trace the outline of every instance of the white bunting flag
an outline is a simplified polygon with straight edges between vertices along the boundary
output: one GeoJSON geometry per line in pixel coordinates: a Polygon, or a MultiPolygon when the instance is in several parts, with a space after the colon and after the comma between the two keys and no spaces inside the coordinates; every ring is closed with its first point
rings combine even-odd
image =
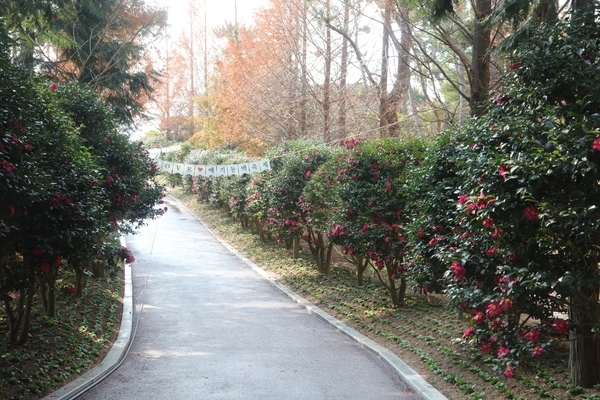
{"type": "Polygon", "coordinates": [[[239,172],[240,176],[244,174],[250,174],[250,164],[248,163],[244,163],[246,164],[240,164],[239,167],[239,172]]]}
{"type": "Polygon", "coordinates": [[[271,170],[270,161],[267,159],[260,161],[260,170],[263,171],[271,170]]]}
{"type": "Polygon", "coordinates": [[[165,172],[172,173],[173,167],[173,163],[165,161],[165,163],[164,161],[161,168],[161,172],[165,172]]]}
{"type": "Polygon", "coordinates": [[[206,166],[202,165],[194,165],[194,175],[195,177],[202,176],[206,176],[206,166]]]}
{"type": "Polygon", "coordinates": [[[173,166],[173,171],[172,173],[182,174],[182,176],[185,169],[184,164],[180,163],[175,163],[173,166]]]}
{"type": "Polygon", "coordinates": [[[240,175],[239,170],[239,164],[234,164],[236,165],[229,165],[228,167],[227,176],[238,176],[240,175]]]}

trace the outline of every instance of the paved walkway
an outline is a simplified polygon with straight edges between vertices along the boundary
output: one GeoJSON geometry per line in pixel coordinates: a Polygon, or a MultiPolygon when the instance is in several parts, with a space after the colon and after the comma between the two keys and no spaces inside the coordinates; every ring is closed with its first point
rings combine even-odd
{"type": "Polygon", "coordinates": [[[369,350],[292,299],[224,245],[191,214],[172,199],[167,198],[168,211],[164,216],[141,229],[140,233],[127,238],[127,244],[136,257],[132,270],[134,308],[133,319],[133,342],[121,366],[105,379],[78,398],[91,400],[114,399],[308,399],[312,400],[329,399],[392,399],[443,398],[416,375],[411,375],[411,369],[403,376],[374,352],[369,350]],[[406,385],[407,377],[412,389],[406,385]]]}

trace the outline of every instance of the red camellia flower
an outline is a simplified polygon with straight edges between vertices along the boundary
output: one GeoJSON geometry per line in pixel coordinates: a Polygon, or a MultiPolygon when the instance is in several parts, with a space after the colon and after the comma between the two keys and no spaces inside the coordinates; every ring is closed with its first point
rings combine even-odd
{"type": "Polygon", "coordinates": [[[555,319],[552,325],[557,332],[560,333],[565,333],[569,331],[569,326],[567,322],[563,319],[557,318],[559,319],[555,319]]]}
{"type": "Polygon", "coordinates": [[[500,306],[501,306],[503,310],[507,310],[511,308],[514,304],[514,301],[510,299],[504,298],[503,297],[500,301],[500,306]]]}
{"type": "Polygon", "coordinates": [[[532,342],[538,342],[540,339],[540,332],[537,330],[533,328],[531,328],[526,332],[524,336],[527,341],[532,342]]]}
{"type": "Polygon", "coordinates": [[[76,288],[73,286],[72,285],[69,289],[69,291],[71,294],[75,294],[76,292],[76,288]]]}
{"type": "Polygon", "coordinates": [[[598,137],[593,141],[592,146],[592,148],[597,151],[600,151],[600,137],[598,137]]]}
{"type": "Polygon", "coordinates": [[[499,302],[491,301],[493,302],[489,302],[486,306],[486,312],[491,316],[495,317],[501,315],[503,310],[499,302]]]}
{"type": "Polygon", "coordinates": [[[492,349],[492,344],[489,342],[485,341],[480,344],[480,351],[485,354],[487,354],[491,353],[492,349]]]}
{"type": "Polygon", "coordinates": [[[511,98],[507,95],[503,95],[505,96],[498,97],[498,98],[494,100],[494,104],[497,105],[502,105],[506,103],[511,98]]]}
{"type": "Polygon", "coordinates": [[[50,265],[47,263],[45,262],[41,264],[40,267],[41,272],[46,273],[50,271],[50,265]]]}
{"type": "Polygon", "coordinates": [[[7,161],[3,160],[0,160],[0,165],[4,170],[7,174],[11,174],[16,170],[16,166],[7,161]]]}
{"type": "Polygon", "coordinates": [[[539,356],[544,352],[544,348],[541,346],[537,346],[533,349],[532,350],[532,356],[536,357],[539,356]]]}
{"type": "Polygon", "coordinates": [[[493,227],[495,223],[494,219],[490,217],[488,217],[484,219],[482,223],[484,227],[493,227]]]}
{"type": "Polygon", "coordinates": [[[458,199],[458,202],[461,204],[465,204],[468,200],[469,196],[466,194],[461,194],[458,199]]]}
{"type": "Polygon", "coordinates": [[[513,71],[519,69],[523,64],[520,62],[514,62],[509,66],[509,70],[513,71]]]}
{"type": "Polygon", "coordinates": [[[506,164],[501,164],[499,168],[499,174],[505,179],[507,178],[508,170],[508,168],[506,164]]]}
{"type": "Polygon", "coordinates": [[[539,211],[533,206],[529,206],[525,208],[524,213],[525,218],[531,221],[535,221],[539,219],[539,211]]]}
{"type": "Polygon", "coordinates": [[[500,346],[498,349],[497,353],[497,357],[501,359],[506,358],[510,356],[510,348],[506,346],[500,346]]]}
{"type": "Polygon", "coordinates": [[[490,326],[494,331],[498,331],[500,330],[502,326],[502,322],[498,320],[494,321],[493,320],[490,324],[490,326]]]}
{"type": "Polygon", "coordinates": [[[497,239],[502,235],[503,231],[501,228],[496,228],[490,235],[493,239],[497,239]]]}
{"type": "Polygon", "coordinates": [[[469,338],[470,336],[474,334],[475,330],[475,328],[473,327],[468,327],[463,333],[462,338],[465,339],[469,338]]]}
{"type": "Polygon", "coordinates": [[[512,365],[508,365],[503,373],[504,376],[508,378],[513,378],[515,375],[512,365]]]}
{"type": "Polygon", "coordinates": [[[479,323],[483,322],[485,318],[485,314],[483,312],[479,311],[473,316],[473,322],[478,323],[479,323]]]}
{"type": "Polygon", "coordinates": [[[454,281],[458,281],[465,277],[467,272],[467,270],[461,265],[459,261],[455,261],[451,264],[450,268],[454,273],[454,281]]]}
{"type": "Polygon", "coordinates": [[[490,257],[494,255],[498,250],[498,248],[494,246],[493,246],[486,251],[486,255],[490,257]]]}
{"type": "Polygon", "coordinates": [[[37,248],[33,250],[32,254],[37,257],[42,256],[44,252],[43,249],[39,248],[37,248]]]}

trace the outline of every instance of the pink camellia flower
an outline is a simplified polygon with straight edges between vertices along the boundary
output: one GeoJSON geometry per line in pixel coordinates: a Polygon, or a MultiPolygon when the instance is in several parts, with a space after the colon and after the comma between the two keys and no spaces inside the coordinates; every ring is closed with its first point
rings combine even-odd
{"type": "Polygon", "coordinates": [[[500,301],[500,306],[501,306],[503,310],[507,310],[511,308],[514,304],[514,301],[510,299],[504,298],[503,297],[500,301]]]}
{"type": "Polygon", "coordinates": [[[461,204],[465,204],[468,200],[469,196],[466,194],[461,194],[458,198],[458,202],[461,204]]]}
{"type": "Polygon", "coordinates": [[[508,378],[514,378],[515,374],[512,365],[508,365],[503,373],[504,376],[508,378]]]}
{"type": "Polygon", "coordinates": [[[496,228],[490,235],[493,239],[497,239],[502,235],[503,231],[501,228],[496,228]]]}
{"type": "Polygon", "coordinates": [[[600,137],[598,137],[593,141],[592,146],[593,150],[600,151],[600,137]]]}
{"type": "Polygon", "coordinates": [[[569,326],[567,322],[564,319],[556,318],[552,324],[552,325],[557,332],[560,333],[565,333],[569,331],[569,326]]]}
{"type": "Polygon", "coordinates": [[[524,336],[527,341],[532,342],[539,342],[540,338],[540,332],[537,330],[533,328],[531,328],[526,332],[524,336]]]}
{"type": "Polygon", "coordinates": [[[55,83],[53,83],[49,85],[49,89],[52,91],[56,91],[58,89],[58,85],[55,83]]]}
{"type": "Polygon", "coordinates": [[[494,301],[490,301],[486,306],[486,310],[487,314],[493,317],[495,317],[501,315],[503,311],[502,307],[499,302],[494,301]]]}
{"type": "Polygon", "coordinates": [[[465,277],[467,272],[467,270],[461,265],[459,261],[455,261],[451,264],[450,268],[454,273],[454,281],[458,281],[465,277]]]}
{"type": "Polygon", "coordinates": [[[505,179],[507,178],[508,170],[508,168],[506,164],[501,164],[499,168],[499,174],[505,179]]]}
{"type": "Polygon", "coordinates": [[[498,250],[498,248],[494,246],[486,250],[486,255],[489,257],[493,256],[498,250]]]}
{"type": "Polygon", "coordinates": [[[312,175],[311,171],[307,171],[305,175],[307,178],[310,178],[312,175]]]}
{"type": "Polygon", "coordinates": [[[544,351],[544,348],[541,346],[537,346],[532,349],[532,355],[533,357],[537,357],[541,355],[544,351]]]}
{"type": "Polygon", "coordinates": [[[480,344],[480,351],[485,354],[487,354],[491,353],[492,349],[492,345],[490,342],[484,341],[480,344]]]}
{"type": "Polygon", "coordinates": [[[525,208],[524,213],[525,218],[531,221],[535,221],[539,219],[539,211],[533,206],[529,206],[525,208]]]}
{"type": "Polygon", "coordinates": [[[470,336],[474,334],[475,330],[475,328],[473,327],[468,327],[463,333],[462,338],[465,339],[469,338],[470,336]]]}
{"type": "Polygon", "coordinates": [[[490,217],[488,217],[484,219],[482,223],[484,227],[493,227],[495,223],[494,219],[490,217]]]}
{"type": "Polygon", "coordinates": [[[483,312],[479,311],[473,316],[473,322],[478,323],[479,323],[483,322],[485,318],[485,314],[483,312]]]}
{"type": "Polygon", "coordinates": [[[493,320],[490,324],[490,326],[494,331],[498,331],[500,330],[502,326],[502,322],[498,320],[494,321],[493,320]]]}
{"type": "Polygon", "coordinates": [[[3,160],[0,163],[0,165],[4,170],[7,174],[11,174],[16,170],[16,166],[7,161],[3,160]]]}
{"type": "Polygon", "coordinates": [[[21,145],[21,150],[25,152],[30,152],[34,150],[34,146],[28,143],[23,143],[25,144],[21,145]]]}
{"type": "Polygon", "coordinates": [[[506,358],[510,356],[510,348],[506,346],[500,346],[498,349],[497,353],[497,357],[501,359],[502,359],[506,358]]]}

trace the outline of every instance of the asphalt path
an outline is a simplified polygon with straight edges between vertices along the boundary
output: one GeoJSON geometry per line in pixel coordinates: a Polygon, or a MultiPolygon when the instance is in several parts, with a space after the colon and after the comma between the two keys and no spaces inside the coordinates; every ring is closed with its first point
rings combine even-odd
{"type": "Polygon", "coordinates": [[[127,244],[137,259],[132,265],[134,312],[134,337],[129,352],[121,366],[107,378],[78,398],[91,400],[106,399],[261,399],[358,399],[363,400],[408,399],[413,400],[419,398],[382,359],[310,313],[263,277],[225,246],[196,218],[172,199],[167,198],[168,212],[127,239],[127,244]]]}

